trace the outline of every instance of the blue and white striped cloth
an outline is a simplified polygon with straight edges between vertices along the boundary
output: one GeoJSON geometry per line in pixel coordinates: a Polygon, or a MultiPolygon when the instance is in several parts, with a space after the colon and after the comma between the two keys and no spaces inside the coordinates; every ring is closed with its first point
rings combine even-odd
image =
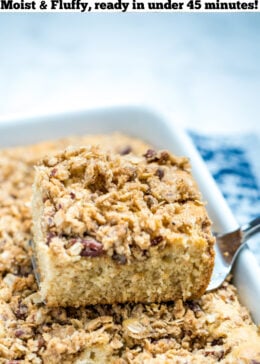
{"type": "MultiPolygon", "coordinates": [[[[212,174],[238,222],[243,224],[260,215],[260,150],[260,136],[251,134],[230,136],[212,135],[202,135],[192,131],[191,130],[190,135],[212,174]]],[[[251,239],[248,244],[260,264],[260,233],[255,238],[251,239]]]]}

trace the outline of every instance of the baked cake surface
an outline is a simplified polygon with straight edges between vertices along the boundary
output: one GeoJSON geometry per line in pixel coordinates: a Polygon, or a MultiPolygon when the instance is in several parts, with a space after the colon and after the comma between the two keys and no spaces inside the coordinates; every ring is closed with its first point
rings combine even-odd
{"type": "Polygon", "coordinates": [[[210,222],[208,218],[197,187],[190,173],[190,167],[187,159],[173,156],[167,151],[156,152],[149,148],[143,156],[133,154],[121,155],[105,151],[96,146],[88,147],[70,147],[54,156],[46,157],[40,165],[36,168],[33,199],[34,242],[40,278],[41,295],[49,306],[78,306],[87,304],[137,302],[164,302],[179,298],[197,298],[203,294],[209,282],[214,262],[213,238],[210,231],[210,222]]]}
{"type": "Polygon", "coordinates": [[[235,288],[227,283],[213,293],[204,294],[200,299],[185,302],[181,301],[157,304],[133,304],[100,305],[75,308],[49,308],[41,302],[31,265],[31,252],[28,242],[32,237],[31,229],[32,223],[30,207],[31,189],[34,177],[34,165],[48,152],[63,148],[70,144],[95,144],[100,140],[108,149],[115,148],[116,152],[131,147],[138,154],[144,154],[148,145],[123,136],[111,135],[79,138],[43,143],[33,146],[14,148],[0,151],[0,340],[0,364],[35,364],[108,363],[121,364],[144,363],[190,363],[255,364],[260,361],[260,337],[259,330],[253,323],[247,310],[240,305],[235,288]]]}

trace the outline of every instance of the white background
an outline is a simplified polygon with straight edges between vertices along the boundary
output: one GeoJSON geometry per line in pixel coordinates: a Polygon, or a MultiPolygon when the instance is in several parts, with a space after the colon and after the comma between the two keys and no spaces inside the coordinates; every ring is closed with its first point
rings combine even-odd
{"type": "Polygon", "coordinates": [[[11,115],[38,114],[119,104],[145,105],[163,113],[179,124],[202,132],[253,131],[260,133],[259,111],[260,75],[260,13],[224,14],[145,13],[139,14],[93,14],[14,14],[0,13],[0,118],[4,120],[11,115]]]}

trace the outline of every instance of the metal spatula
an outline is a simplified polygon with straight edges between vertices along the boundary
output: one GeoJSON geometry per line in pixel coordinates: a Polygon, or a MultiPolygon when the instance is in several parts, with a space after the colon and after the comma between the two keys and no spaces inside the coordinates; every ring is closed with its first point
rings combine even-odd
{"type": "Polygon", "coordinates": [[[231,270],[236,258],[238,254],[245,245],[248,239],[260,231],[260,216],[247,224],[242,226],[236,230],[228,233],[222,234],[216,234],[216,255],[215,264],[213,272],[210,283],[207,289],[208,292],[217,288],[222,284],[229,274],[231,270]]]}

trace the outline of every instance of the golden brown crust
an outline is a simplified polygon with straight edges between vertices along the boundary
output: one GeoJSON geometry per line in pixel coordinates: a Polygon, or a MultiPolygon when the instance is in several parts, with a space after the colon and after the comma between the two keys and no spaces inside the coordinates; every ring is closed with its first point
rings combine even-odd
{"type": "MultiPolygon", "coordinates": [[[[207,364],[218,363],[225,364],[248,363],[252,364],[260,361],[260,339],[259,330],[252,322],[247,310],[239,304],[236,291],[232,285],[225,283],[222,288],[213,293],[205,294],[201,299],[184,303],[180,300],[175,303],[146,305],[140,304],[112,305],[76,308],[49,308],[41,303],[32,271],[30,259],[31,252],[27,243],[31,236],[31,216],[29,202],[31,198],[31,187],[33,180],[33,165],[50,149],[50,142],[39,146],[18,148],[0,151],[0,178],[1,182],[0,197],[0,364],[70,364],[103,363],[126,364],[148,363],[157,364],[174,363],[207,364]]],[[[122,143],[131,144],[131,139],[125,137],[122,143]]],[[[59,149],[61,142],[51,144],[53,151],[57,143],[59,149]]],[[[108,146],[112,137],[108,136],[106,140],[108,146]]],[[[62,141],[62,148],[66,145],[66,141],[62,141]]],[[[147,146],[140,152],[143,154],[147,146]]]]}

